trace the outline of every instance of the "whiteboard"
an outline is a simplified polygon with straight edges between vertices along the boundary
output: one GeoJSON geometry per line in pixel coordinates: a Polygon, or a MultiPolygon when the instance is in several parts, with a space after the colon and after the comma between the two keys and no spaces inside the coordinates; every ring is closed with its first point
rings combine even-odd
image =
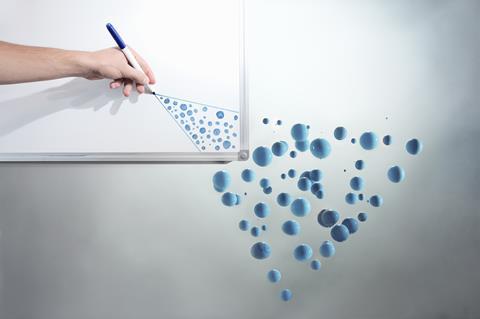
{"type": "Polygon", "coordinates": [[[93,81],[69,78],[50,81],[0,86],[0,161],[221,161],[244,160],[248,159],[248,134],[243,15],[243,0],[195,0],[121,1],[3,0],[0,15],[0,40],[22,44],[92,51],[115,45],[104,25],[111,21],[128,44],[139,52],[149,63],[158,79],[154,89],[158,96],[134,93],[128,98],[123,97],[121,89],[109,90],[107,80],[93,81]]]}

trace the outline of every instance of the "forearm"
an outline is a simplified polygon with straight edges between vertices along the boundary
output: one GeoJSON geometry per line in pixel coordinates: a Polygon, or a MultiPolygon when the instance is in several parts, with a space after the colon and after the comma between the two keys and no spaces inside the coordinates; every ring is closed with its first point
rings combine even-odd
{"type": "Polygon", "coordinates": [[[80,51],[72,51],[50,48],[26,46],[18,45],[0,41],[0,84],[8,84],[56,79],[64,77],[83,76],[88,72],[87,63],[88,65],[88,53],[80,51]]]}

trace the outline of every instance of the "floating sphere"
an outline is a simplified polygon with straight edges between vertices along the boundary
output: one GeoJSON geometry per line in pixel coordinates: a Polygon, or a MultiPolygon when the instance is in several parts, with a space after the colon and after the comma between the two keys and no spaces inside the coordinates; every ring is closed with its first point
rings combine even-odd
{"type": "Polygon", "coordinates": [[[285,289],[281,291],[280,296],[283,301],[287,301],[291,300],[292,296],[292,292],[289,289],[285,289]]]}
{"type": "Polygon", "coordinates": [[[224,118],[224,114],[223,111],[218,111],[216,114],[217,118],[219,119],[223,119],[224,118]]]}
{"type": "Polygon", "coordinates": [[[372,206],[376,207],[380,207],[383,203],[383,198],[379,195],[375,195],[370,197],[369,202],[372,206]]]}
{"type": "Polygon", "coordinates": [[[275,123],[279,126],[282,125],[282,120],[277,120],[277,123],[275,123]]]}
{"type": "Polygon", "coordinates": [[[342,224],[347,227],[350,234],[353,234],[358,230],[359,226],[359,225],[357,220],[353,218],[347,218],[342,221],[342,224]]]}
{"type": "Polygon", "coordinates": [[[279,157],[284,155],[288,150],[288,146],[287,142],[283,141],[279,141],[274,143],[271,148],[274,155],[279,157]]]}
{"type": "Polygon", "coordinates": [[[359,194],[358,195],[358,199],[361,201],[363,201],[364,197],[365,196],[361,193],[359,194]]]}
{"type": "Polygon", "coordinates": [[[305,261],[311,258],[313,254],[312,248],[307,244],[299,244],[294,250],[293,254],[296,260],[301,261],[305,261]]]}
{"type": "Polygon", "coordinates": [[[272,283],[276,283],[280,281],[282,276],[280,271],[276,269],[271,269],[267,274],[267,279],[272,283]]]}
{"type": "Polygon", "coordinates": [[[254,237],[258,237],[260,234],[260,230],[257,226],[253,226],[255,227],[252,227],[250,231],[252,236],[254,237]]]}
{"type": "Polygon", "coordinates": [[[244,169],[241,174],[242,179],[246,182],[252,182],[255,178],[255,172],[253,170],[249,169],[244,169]]]}
{"type": "Polygon", "coordinates": [[[335,253],[335,247],[332,241],[328,240],[326,241],[324,241],[321,245],[319,251],[321,255],[322,256],[326,258],[332,257],[335,253]]]}
{"type": "Polygon", "coordinates": [[[262,123],[264,124],[268,124],[269,123],[269,119],[267,118],[263,118],[262,123]]]}
{"type": "Polygon", "coordinates": [[[310,266],[312,270],[320,270],[321,266],[321,265],[320,261],[315,259],[311,261],[310,266]]]}
{"type": "Polygon", "coordinates": [[[260,202],[255,205],[254,210],[255,215],[260,218],[264,218],[268,216],[270,214],[270,210],[269,206],[266,203],[260,202]]]}
{"type": "Polygon", "coordinates": [[[271,163],[272,159],[272,153],[270,149],[266,147],[262,146],[260,146],[255,149],[252,156],[255,163],[259,166],[263,167],[267,166],[271,163]]]}
{"type": "Polygon", "coordinates": [[[263,192],[268,195],[269,194],[271,194],[273,190],[271,186],[269,186],[265,188],[264,187],[263,192]]]}
{"type": "Polygon", "coordinates": [[[291,130],[291,134],[292,138],[296,141],[303,141],[307,140],[308,136],[308,131],[307,127],[303,124],[296,124],[292,126],[291,130]]]}
{"type": "Polygon", "coordinates": [[[236,205],[237,201],[237,197],[236,194],[230,192],[226,192],[222,195],[221,199],[222,203],[226,206],[232,206],[236,205]]]}
{"type": "Polygon", "coordinates": [[[219,192],[224,192],[231,182],[231,178],[228,172],[223,170],[216,172],[213,176],[212,181],[215,189],[219,192]]]}
{"type": "Polygon", "coordinates": [[[318,183],[313,183],[310,188],[310,192],[311,190],[312,194],[316,194],[319,191],[323,189],[323,188],[322,184],[318,183]]]}
{"type": "Polygon", "coordinates": [[[236,198],[236,202],[235,205],[240,205],[241,203],[241,196],[239,194],[235,194],[236,198]]]}
{"type": "Polygon", "coordinates": [[[239,229],[243,231],[247,231],[250,227],[250,223],[246,220],[241,220],[239,223],[239,229]]]}
{"type": "Polygon", "coordinates": [[[310,170],[309,177],[313,182],[317,182],[321,180],[323,176],[322,172],[318,169],[315,169],[311,171],[310,170]]]}
{"type": "Polygon", "coordinates": [[[308,179],[310,179],[310,171],[304,171],[300,176],[300,178],[304,177],[308,179]]]}
{"type": "Polygon", "coordinates": [[[298,151],[303,152],[307,151],[309,147],[309,143],[308,140],[303,140],[305,141],[297,141],[295,142],[295,146],[298,151]]]}
{"type": "Polygon", "coordinates": [[[353,193],[347,193],[345,196],[345,200],[348,204],[352,205],[356,203],[358,199],[357,195],[353,193]]]}
{"type": "Polygon", "coordinates": [[[360,212],[362,213],[359,213],[357,217],[360,222],[364,222],[367,221],[368,215],[368,214],[364,212],[360,212]]]}
{"type": "Polygon", "coordinates": [[[364,186],[364,182],[362,178],[360,177],[353,177],[350,181],[350,187],[354,190],[358,191],[362,190],[364,186]]]}
{"type": "Polygon", "coordinates": [[[338,140],[342,140],[346,138],[347,134],[347,130],[343,127],[337,127],[334,131],[334,137],[338,140]]]}
{"type": "Polygon", "coordinates": [[[261,226],[261,230],[263,231],[267,231],[267,227],[268,228],[266,224],[264,224],[261,226]]]}
{"type": "Polygon", "coordinates": [[[290,178],[294,178],[296,175],[296,170],[294,169],[289,169],[288,171],[288,175],[290,178]]]}
{"type": "Polygon", "coordinates": [[[337,223],[340,217],[340,215],[337,211],[324,209],[317,214],[317,220],[319,224],[323,226],[328,228],[331,227],[337,223]]]}
{"type": "Polygon", "coordinates": [[[294,215],[298,217],[302,217],[307,215],[310,213],[311,207],[310,203],[307,199],[301,198],[297,198],[292,202],[290,207],[291,211],[294,215]]]}
{"type": "Polygon", "coordinates": [[[310,189],[312,185],[312,182],[308,179],[304,177],[303,177],[298,180],[297,185],[298,188],[303,191],[306,191],[310,189]]]}
{"type": "Polygon", "coordinates": [[[349,231],[348,228],[344,225],[335,225],[331,230],[331,235],[334,240],[340,242],[346,241],[349,235],[349,231]]]}
{"type": "Polygon", "coordinates": [[[356,139],[354,138],[352,138],[351,141],[352,144],[355,144],[356,143],[356,139]]]}
{"type": "Polygon", "coordinates": [[[378,145],[378,139],[377,135],[373,132],[364,132],[360,137],[360,144],[363,149],[367,150],[371,150],[375,149],[378,145]]]}
{"type": "Polygon", "coordinates": [[[283,173],[280,175],[281,179],[286,179],[286,175],[287,174],[283,173]]]}
{"type": "Polygon", "coordinates": [[[287,193],[282,192],[277,195],[277,202],[280,206],[285,207],[290,205],[292,201],[292,200],[291,196],[287,193]]]}
{"type": "Polygon", "coordinates": [[[398,183],[404,180],[405,176],[405,172],[401,167],[397,166],[393,166],[388,169],[387,174],[389,180],[394,183],[398,183]]]}
{"type": "Polygon", "coordinates": [[[270,186],[270,183],[269,179],[265,178],[262,178],[259,183],[259,184],[261,188],[266,188],[270,186]]]}
{"type": "Polygon", "coordinates": [[[364,167],[364,161],[362,160],[357,160],[355,163],[355,168],[359,170],[362,170],[364,167]]]}
{"type": "Polygon", "coordinates": [[[324,194],[323,190],[320,190],[316,192],[315,195],[318,199],[323,199],[324,195],[324,194]]]}
{"type": "Polygon", "coordinates": [[[264,242],[258,242],[253,245],[252,246],[250,251],[252,256],[253,257],[257,259],[265,259],[269,257],[271,253],[271,248],[268,243],[264,242]]]}
{"type": "Polygon", "coordinates": [[[329,155],[331,151],[331,147],[329,143],[326,139],[318,138],[312,141],[310,145],[310,149],[312,154],[316,157],[321,159],[325,158],[329,155]]]}
{"type": "Polygon", "coordinates": [[[289,154],[291,158],[296,158],[297,154],[296,151],[292,150],[289,154]]]}
{"type": "Polygon", "coordinates": [[[408,153],[412,155],[416,155],[422,151],[423,147],[422,143],[417,139],[415,138],[410,140],[406,143],[406,146],[405,146],[408,153]]]}
{"type": "Polygon", "coordinates": [[[293,236],[297,235],[300,231],[301,228],[299,223],[297,221],[293,220],[286,220],[282,225],[282,231],[286,234],[292,236],[293,236]]]}
{"type": "Polygon", "coordinates": [[[389,145],[392,143],[392,137],[389,135],[385,135],[383,138],[383,143],[388,146],[389,145]]]}

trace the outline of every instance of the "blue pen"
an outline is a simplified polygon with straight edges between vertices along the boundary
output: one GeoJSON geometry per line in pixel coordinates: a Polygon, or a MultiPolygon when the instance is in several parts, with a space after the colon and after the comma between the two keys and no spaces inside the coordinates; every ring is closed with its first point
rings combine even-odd
{"type": "MultiPolygon", "coordinates": [[[[117,44],[120,50],[123,52],[131,66],[135,69],[140,71],[140,72],[144,73],[144,72],[138,62],[121,37],[111,23],[107,23],[106,27],[109,32],[117,44]]],[[[155,93],[150,87],[148,84],[144,84],[146,91],[144,92],[148,93],[155,94],[155,93]]]]}

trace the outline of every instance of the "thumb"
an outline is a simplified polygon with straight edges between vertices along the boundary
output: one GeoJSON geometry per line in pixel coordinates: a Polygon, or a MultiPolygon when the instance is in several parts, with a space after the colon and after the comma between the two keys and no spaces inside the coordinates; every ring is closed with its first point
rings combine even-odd
{"type": "Polygon", "coordinates": [[[127,78],[132,80],[136,82],[138,84],[145,84],[149,81],[147,77],[144,73],[140,71],[135,69],[129,65],[126,65],[122,70],[121,69],[123,78],[127,78]]]}

